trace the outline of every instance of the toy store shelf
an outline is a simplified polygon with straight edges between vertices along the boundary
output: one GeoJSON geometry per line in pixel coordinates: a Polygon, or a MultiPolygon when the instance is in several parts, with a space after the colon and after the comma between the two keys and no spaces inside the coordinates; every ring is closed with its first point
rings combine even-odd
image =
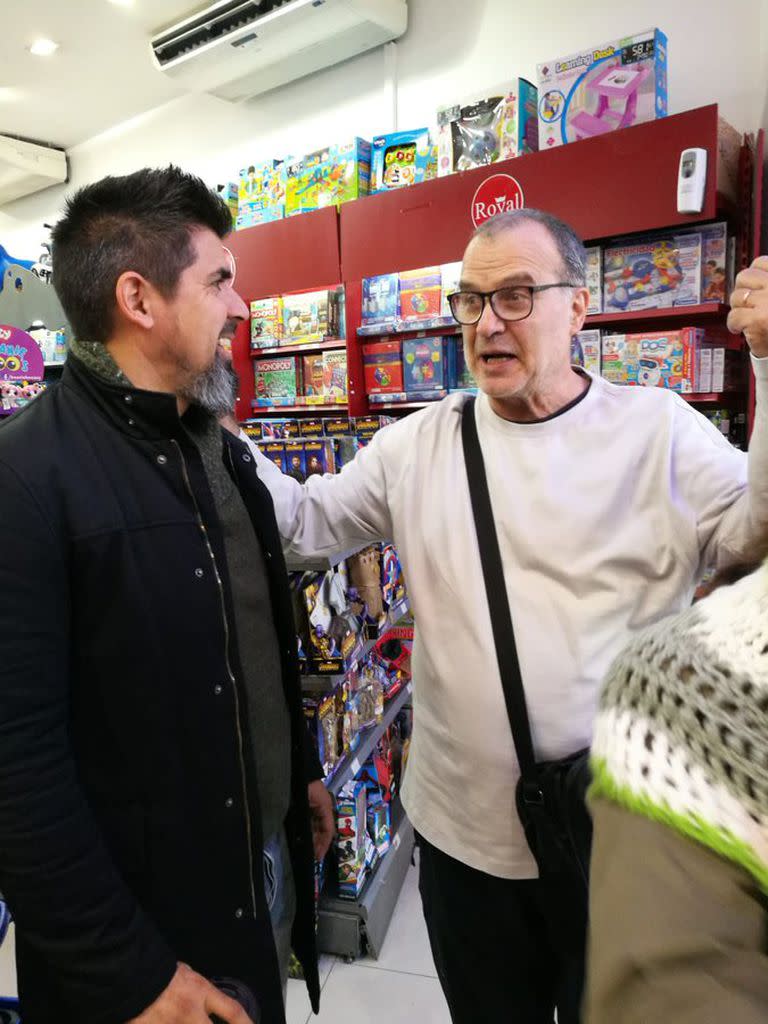
{"type": "Polygon", "coordinates": [[[403,333],[418,333],[430,330],[441,330],[447,333],[460,333],[460,327],[452,317],[438,317],[417,322],[396,320],[380,323],[364,324],[357,328],[357,336],[363,338],[380,337],[403,333]]]}
{"type": "Polygon", "coordinates": [[[343,786],[354,778],[373,751],[378,741],[410,699],[412,695],[412,683],[408,683],[385,707],[382,722],[363,735],[358,746],[352,755],[348,755],[334,774],[326,783],[328,791],[336,796],[343,786]]]}
{"type": "Polygon", "coordinates": [[[744,396],[743,392],[737,391],[722,393],[704,393],[682,394],[681,397],[689,403],[713,403],[720,404],[734,401],[735,400],[743,401],[744,396]]]}
{"type": "Polygon", "coordinates": [[[413,827],[408,819],[402,815],[397,830],[393,829],[391,848],[378,865],[357,900],[343,900],[329,896],[321,896],[318,938],[319,949],[324,953],[352,958],[359,956],[365,951],[376,960],[379,956],[411,861],[415,839],[413,827]]]}
{"type": "Polygon", "coordinates": [[[497,192],[484,196],[480,190],[487,180],[505,174],[513,177],[518,190],[510,191],[508,182],[502,184],[502,205],[514,209],[522,190],[526,207],[544,209],[568,222],[582,238],[593,240],[716,219],[718,193],[728,185],[719,167],[718,108],[712,105],[495,164],[343,204],[340,209],[342,280],[355,281],[371,276],[459,260],[473,230],[473,218],[495,204],[497,192]],[[707,149],[710,159],[702,211],[694,217],[677,212],[676,188],[681,150],[694,147],[707,149]]]}
{"type": "Polygon", "coordinates": [[[410,612],[410,606],[407,598],[393,607],[389,613],[385,623],[374,635],[370,631],[373,627],[366,627],[367,632],[365,638],[360,640],[357,647],[348,659],[348,668],[342,672],[324,674],[320,673],[307,674],[302,676],[302,681],[306,683],[308,688],[314,689],[321,683],[326,683],[330,678],[334,683],[345,678],[364,660],[376,644],[389,630],[400,622],[410,612]]]}
{"type": "Polygon", "coordinates": [[[278,358],[283,355],[307,353],[330,350],[344,350],[347,342],[343,339],[326,339],[325,341],[305,344],[299,343],[262,348],[252,348],[250,352],[251,358],[278,358]]]}
{"type": "Polygon", "coordinates": [[[310,414],[323,413],[348,413],[348,405],[334,404],[301,405],[289,406],[259,406],[254,398],[252,401],[252,407],[253,411],[262,415],[306,413],[310,414]]]}
{"type": "Polygon", "coordinates": [[[383,403],[370,403],[371,411],[383,410],[387,411],[410,410],[421,409],[431,407],[437,404],[443,398],[435,400],[429,401],[401,402],[383,403]]]}
{"type": "Polygon", "coordinates": [[[43,366],[47,369],[58,368],[62,368],[66,365],[64,360],[60,360],[56,361],[46,361],[43,366]]]}
{"type": "Polygon", "coordinates": [[[726,316],[729,311],[730,307],[720,303],[705,303],[705,304],[625,312],[607,313],[591,315],[586,318],[585,327],[598,327],[602,325],[606,325],[654,321],[681,321],[710,319],[719,320],[726,316]]]}

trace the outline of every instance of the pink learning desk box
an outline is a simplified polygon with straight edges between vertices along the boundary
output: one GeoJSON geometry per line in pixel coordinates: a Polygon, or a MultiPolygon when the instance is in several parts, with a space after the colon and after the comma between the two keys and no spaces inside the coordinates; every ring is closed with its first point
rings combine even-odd
{"type": "Polygon", "coordinates": [[[539,147],[542,150],[667,116],[667,38],[661,30],[655,28],[538,65],[539,147]]]}

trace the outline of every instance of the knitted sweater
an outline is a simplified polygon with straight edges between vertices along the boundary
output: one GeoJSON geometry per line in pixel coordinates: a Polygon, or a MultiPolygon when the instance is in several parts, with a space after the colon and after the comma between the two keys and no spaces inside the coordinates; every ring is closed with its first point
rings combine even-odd
{"type": "Polygon", "coordinates": [[[731,586],[720,589],[691,609],[638,635],[614,663],[603,694],[594,737],[592,798],[606,798],[630,811],[665,824],[678,833],[703,845],[746,871],[768,892],[768,561],[754,573],[731,586]]]}

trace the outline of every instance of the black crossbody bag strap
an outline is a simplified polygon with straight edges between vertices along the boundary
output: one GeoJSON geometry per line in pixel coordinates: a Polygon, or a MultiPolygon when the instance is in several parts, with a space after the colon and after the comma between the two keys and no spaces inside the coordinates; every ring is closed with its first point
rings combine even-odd
{"type": "Polygon", "coordinates": [[[511,729],[524,787],[530,779],[533,792],[526,793],[526,799],[537,800],[540,796],[536,782],[535,761],[526,700],[522,681],[497,534],[490,498],[482,453],[476,427],[474,398],[470,398],[464,406],[462,413],[462,441],[470,494],[499,670],[511,729]]]}

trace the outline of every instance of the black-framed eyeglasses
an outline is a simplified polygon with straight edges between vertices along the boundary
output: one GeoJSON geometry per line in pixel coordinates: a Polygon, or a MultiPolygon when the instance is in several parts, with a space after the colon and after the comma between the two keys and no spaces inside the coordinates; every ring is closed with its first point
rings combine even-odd
{"type": "Polygon", "coordinates": [[[460,291],[449,294],[448,300],[452,315],[460,325],[475,325],[480,321],[487,301],[498,318],[510,322],[526,319],[533,311],[533,294],[554,288],[570,288],[579,286],[568,282],[559,282],[541,285],[515,285],[503,287],[490,292],[460,291]]]}

